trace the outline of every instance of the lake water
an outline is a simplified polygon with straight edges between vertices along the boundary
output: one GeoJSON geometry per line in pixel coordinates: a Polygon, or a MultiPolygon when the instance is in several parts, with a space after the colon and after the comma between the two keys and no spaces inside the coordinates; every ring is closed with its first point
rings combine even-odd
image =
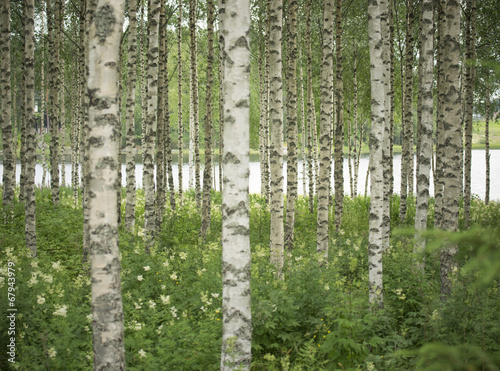
{"type": "MultiPolygon", "coordinates": [[[[485,192],[485,150],[472,150],[472,181],[471,181],[472,193],[477,195],[484,200],[485,192]]],[[[490,172],[491,176],[490,189],[490,200],[500,200],[500,180],[498,180],[500,165],[500,150],[490,150],[490,172]]],[[[250,162],[250,184],[249,188],[251,193],[260,193],[260,166],[259,162],[250,162]]],[[[368,155],[360,159],[358,190],[358,194],[364,194],[366,174],[368,166],[368,155]]],[[[400,193],[401,155],[394,155],[394,193],[400,193]]],[[[344,190],[346,194],[350,194],[349,173],[347,159],[344,159],[344,190]]],[[[142,164],[136,164],[136,179],[138,188],[142,187],[142,164]]],[[[299,163],[299,171],[298,190],[299,194],[303,194],[303,188],[302,184],[303,174],[303,165],[301,161],[299,163]]],[[[40,187],[42,179],[42,167],[37,163],[35,171],[35,182],[40,187]]],[[[184,163],[183,170],[183,189],[187,189],[189,184],[188,173],[188,166],[184,163]]],[[[71,164],[66,163],[66,184],[71,184],[71,164]]],[[[178,188],[178,164],[173,164],[174,183],[178,188]]],[[[126,179],[125,164],[122,164],[122,184],[125,186],[126,179]]],[[[19,184],[20,177],[20,164],[17,165],[16,179],[19,184]]],[[[215,169],[215,180],[218,190],[218,166],[215,169]]],[[[2,181],[3,169],[3,165],[0,164],[0,182],[2,181]]],[[[433,195],[433,183],[431,174],[430,194],[433,195]]],[[[286,183],[286,162],[284,162],[284,169],[285,185],[286,183]]],[[[49,186],[50,174],[47,174],[46,185],[49,186]]],[[[333,173],[332,175],[332,185],[333,183],[333,173]]]]}

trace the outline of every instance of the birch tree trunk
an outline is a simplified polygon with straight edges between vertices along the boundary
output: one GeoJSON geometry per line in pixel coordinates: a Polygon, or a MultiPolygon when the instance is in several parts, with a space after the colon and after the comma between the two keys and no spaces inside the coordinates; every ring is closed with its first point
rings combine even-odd
{"type": "Polygon", "coordinates": [[[50,131],[51,135],[50,150],[51,190],[52,201],[54,205],[59,205],[59,191],[60,187],[59,168],[59,128],[60,124],[59,113],[59,100],[60,78],[59,62],[60,58],[60,22],[57,22],[61,15],[61,0],[53,0],[47,0],[47,9],[50,9],[49,34],[49,41],[50,47],[49,54],[51,55],[50,62],[50,70],[51,80],[49,92],[50,96],[49,108],[50,112],[50,131]]]}
{"type": "Polygon", "coordinates": [[[251,347],[252,331],[250,297],[250,267],[251,261],[249,227],[249,139],[250,117],[250,0],[227,0],[225,9],[231,16],[224,19],[221,37],[224,48],[224,110],[225,114],[223,170],[224,180],[222,209],[223,283],[223,302],[222,306],[223,320],[221,362],[221,370],[249,370],[251,362],[251,347]]]}
{"type": "Polygon", "coordinates": [[[271,0],[266,0],[266,29],[265,52],[265,69],[264,73],[265,91],[265,95],[264,99],[266,107],[265,108],[266,114],[264,130],[264,163],[260,165],[264,167],[263,177],[264,175],[265,189],[265,196],[266,204],[269,204],[271,196],[270,175],[270,127],[271,123],[270,104],[270,91],[271,87],[270,78],[270,45],[271,23],[270,15],[271,11],[271,0]]]}
{"type": "Polygon", "coordinates": [[[385,35],[388,31],[388,6],[386,1],[369,0],[368,5],[368,29],[370,54],[372,127],[370,134],[370,158],[369,171],[371,175],[369,235],[368,257],[369,261],[369,297],[370,303],[381,307],[383,303],[383,289],[382,256],[384,245],[384,231],[386,220],[384,220],[384,190],[383,169],[381,165],[383,159],[384,139],[386,119],[385,112],[386,86],[385,81],[390,76],[384,76],[384,41],[385,35]]]}
{"type": "Polygon", "coordinates": [[[412,151],[413,145],[413,115],[412,111],[413,103],[413,9],[412,0],[407,0],[406,30],[405,45],[405,73],[404,102],[403,143],[403,150],[401,164],[401,196],[399,217],[400,222],[404,223],[406,219],[407,209],[407,197],[410,192],[410,183],[413,179],[413,173],[412,169],[413,159],[412,151]]]}
{"type": "Polygon", "coordinates": [[[342,221],[344,190],[343,165],[343,144],[344,140],[343,117],[343,72],[342,65],[343,61],[342,56],[342,0],[336,0],[336,76],[335,99],[335,149],[334,153],[335,165],[334,173],[335,183],[335,223],[336,231],[339,233],[342,221]]]}
{"type": "Polygon", "coordinates": [[[324,0],[322,33],[323,35],[322,52],[321,75],[321,96],[320,119],[320,176],[317,190],[318,196],[317,227],[317,251],[320,256],[321,263],[325,263],[328,257],[329,227],[329,215],[330,177],[329,170],[331,159],[331,123],[333,120],[333,68],[334,16],[334,5],[332,0],[324,0]]]}
{"type": "Polygon", "coordinates": [[[485,99],[486,103],[485,124],[485,158],[486,166],[485,197],[485,204],[488,205],[490,198],[490,151],[489,140],[490,142],[489,135],[489,125],[491,105],[490,100],[490,91],[489,72],[488,70],[486,81],[487,86],[486,87],[486,95],[485,99]]]}
{"type": "MultiPolygon", "coordinates": [[[[417,195],[416,204],[415,229],[418,231],[426,230],[427,224],[429,189],[432,151],[433,117],[433,79],[434,57],[434,31],[433,8],[433,0],[423,0],[421,7],[421,15],[420,36],[421,40],[420,53],[421,66],[420,83],[420,89],[419,93],[421,102],[421,126],[419,132],[419,144],[417,175],[417,195]]],[[[417,243],[415,251],[422,254],[425,249],[425,239],[420,239],[417,243]]]]}
{"type": "MultiPolygon", "coordinates": [[[[65,181],[66,174],[65,167],[66,157],[65,159],[66,151],[65,141],[66,133],[66,124],[65,93],[65,63],[64,58],[61,58],[59,62],[60,69],[59,74],[60,72],[59,82],[60,80],[59,93],[60,98],[59,115],[61,124],[59,141],[60,147],[59,156],[60,154],[61,172],[60,176],[61,182],[61,186],[66,188],[66,179],[65,181]]],[[[64,1],[61,1],[60,10],[60,15],[58,20],[59,26],[59,38],[60,54],[64,49],[64,14],[65,10],[64,5],[64,1]]]]}
{"type": "Polygon", "coordinates": [[[1,77],[2,111],[1,115],[2,121],[3,164],[4,165],[3,178],[3,188],[2,201],[4,209],[7,210],[6,220],[11,221],[13,216],[14,186],[15,188],[15,168],[16,164],[13,147],[12,107],[11,88],[11,69],[10,65],[11,59],[10,36],[11,29],[10,26],[10,1],[6,0],[1,2],[1,62],[2,72],[1,77]]]}
{"type": "Polygon", "coordinates": [[[117,188],[121,185],[118,176],[118,148],[117,131],[120,127],[120,113],[118,107],[119,95],[118,80],[119,52],[124,13],[124,2],[118,0],[112,1],[99,0],[89,32],[89,68],[88,91],[90,99],[89,114],[88,152],[89,156],[89,186],[92,197],[89,198],[91,247],[90,255],[92,286],[92,294],[94,370],[112,369],[125,370],[123,310],[121,292],[118,241],[117,188]]]}
{"type": "Polygon", "coordinates": [[[284,215],[283,202],[283,145],[282,141],[283,133],[283,102],[282,79],[282,0],[272,0],[271,5],[270,20],[271,24],[270,43],[270,73],[269,77],[270,83],[270,116],[271,138],[270,165],[270,177],[271,191],[270,214],[271,218],[270,235],[271,264],[276,268],[277,276],[281,277],[284,261],[284,232],[283,219],[284,215]]]}
{"type": "Polygon", "coordinates": [[[166,25],[165,4],[165,0],[160,0],[159,15],[159,27],[158,42],[159,46],[158,55],[158,84],[157,107],[157,121],[156,144],[156,198],[155,202],[156,206],[156,230],[160,231],[161,227],[164,210],[166,190],[165,155],[165,138],[164,134],[165,128],[165,116],[164,105],[166,94],[165,88],[167,79],[166,72],[166,25]]]}
{"type": "Polygon", "coordinates": [[[297,183],[298,161],[297,150],[298,144],[297,99],[297,4],[297,0],[290,0],[288,3],[288,35],[287,46],[288,50],[287,89],[287,140],[288,144],[287,149],[287,208],[286,217],[285,244],[288,250],[293,249],[295,217],[295,203],[297,196],[297,183]]]}
{"type": "Polygon", "coordinates": [[[223,38],[221,38],[221,31],[224,27],[223,24],[225,12],[225,0],[218,0],[218,9],[219,15],[218,19],[219,35],[219,189],[222,194],[223,190],[223,164],[222,157],[224,149],[224,142],[223,138],[224,134],[224,111],[223,107],[224,103],[224,95],[223,88],[224,70],[223,65],[224,61],[223,44],[223,38]]]}
{"type": "Polygon", "coordinates": [[[314,190],[315,176],[314,172],[315,164],[315,147],[316,143],[314,134],[316,125],[316,117],[315,113],[313,92],[312,85],[312,60],[311,37],[311,14],[312,0],[306,0],[305,7],[306,26],[305,35],[305,40],[307,55],[307,105],[308,151],[308,166],[309,188],[309,209],[310,213],[313,213],[314,207],[314,190]]]}
{"type": "MultiPolygon", "coordinates": [[[[441,229],[456,231],[458,227],[460,183],[459,178],[459,170],[460,160],[458,153],[462,151],[460,138],[461,130],[461,101],[459,91],[460,31],[460,6],[455,0],[442,0],[444,4],[444,12],[445,22],[442,22],[444,39],[444,53],[446,57],[443,61],[444,80],[442,85],[444,101],[443,108],[445,114],[443,120],[443,134],[446,139],[443,150],[445,155],[444,160],[443,173],[444,181],[441,229]]],[[[441,252],[441,294],[444,301],[451,293],[451,281],[449,276],[457,266],[455,258],[458,249],[456,244],[451,244],[441,252]]]]}
{"type": "Polygon", "coordinates": [[[36,125],[34,111],[35,104],[34,99],[35,78],[34,69],[34,48],[35,44],[34,29],[34,0],[26,0],[25,7],[25,62],[26,84],[25,88],[26,100],[25,104],[26,126],[26,163],[27,165],[25,183],[25,235],[26,245],[30,250],[32,258],[37,256],[36,232],[36,214],[35,191],[35,167],[36,157],[35,150],[36,146],[35,127],[36,125]]]}
{"type": "Polygon", "coordinates": [[[394,85],[395,87],[394,78],[395,71],[394,50],[394,18],[393,14],[394,8],[394,0],[389,0],[388,7],[389,32],[389,36],[390,70],[390,79],[389,86],[391,94],[390,95],[390,109],[389,116],[390,120],[389,153],[389,169],[390,175],[389,184],[389,190],[390,204],[392,204],[392,198],[394,187],[394,175],[393,150],[394,128],[394,114],[395,102],[394,95],[395,97],[394,85]]]}
{"type": "Polygon", "coordinates": [[[213,0],[207,0],[207,74],[206,97],[205,135],[205,162],[203,182],[203,196],[202,215],[200,236],[204,239],[210,229],[211,217],[211,196],[212,174],[212,91],[213,79],[212,75],[213,67],[213,35],[214,7],[213,0]]]}
{"type": "Polygon", "coordinates": [[[158,90],[158,80],[159,24],[160,0],[151,0],[148,12],[149,41],[148,50],[148,57],[147,80],[148,87],[147,92],[147,122],[145,139],[146,145],[146,149],[144,154],[143,177],[143,183],[145,194],[145,223],[146,239],[145,250],[149,255],[150,249],[154,243],[154,239],[156,223],[155,206],[155,189],[154,166],[154,150],[157,126],[158,90]]]}
{"type": "Polygon", "coordinates": [[[129,0],[129,45],[127,67],[128,80],[127,85],[126,112],[126,163],[126,199],[125,222],[127,229],[132,229],[135,224],[136,188],[135,170],[136,164],[135,158],[136,154],[135,137],[135,105],[137,54],[137,0],[129,0]]]}
{"type": "Polygon", "coordinates": [[[177,67],[178,73],[178,174],[179,200],[182,204],[183,194],[183,130],[182,97],[182,28],[182,0],[179,0],[178,9],[177,41],[178,53],[178,63],[177,67]]]}
{"type": "Polygon", "coordinates": [[[436,35],[437,51],[437,59],[436,63],[437,75],[437,83],[436,121],[436,165],[434,182],[435,198],[435,228],[441,228],[443,210],[443,199],[444,177],[443,171],[444,149],[444,129],[443,125],[444,115],[444,91],[443,87],[444,79],[443,61],[444,57],[444,29],[443,25],[445,21],[444,11],[443,7],[445,2],[439,0],[436,4],[437,20],[437,31],[436,35]]]}
{"type": "Polygon", "coordinates": [[[467,7],[466,16],[466,36],[465,45],[466,49],[465,62],[465,117],[465,140],[464,195],[464,219],[466,228],[470,227],[471,188],[471,161],[472,139],[473,109],[473,92],[475,76],[475,32],[476,0],[466,0],[467,7]]]}

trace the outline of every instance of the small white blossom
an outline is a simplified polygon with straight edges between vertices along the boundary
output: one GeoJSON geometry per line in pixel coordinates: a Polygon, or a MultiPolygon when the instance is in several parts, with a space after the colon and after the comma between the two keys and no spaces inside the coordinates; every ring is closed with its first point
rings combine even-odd
{"type": "Polygon", "coordinates": [[[32,261],[30,264],[32,268],[38,268],[38,261],[32,261]]]}
{"type": "Polygon", "coordinates": [[[168,267],[169,265],[169,264],[168,260],[164,262],[163,265],[164,267],[168,267]]]}
{"type": "Polygon", "coordinates": [[[93,318],[93,314],[91,313],[92,314],[88,314],[86,317],[86,318],[88,322],[92,322],[93,318]]]}
{"type": "Polygon", "coordinates": [[[146,266],[142,268],[146,271],[149,271],[151,269],[150,266],[146,266]]]}
{"type": "Polygon", "coordinates": [[[176,310],[175,306],[172,306],[170,309],[171,313],[173,318],[177,318],[177,308],[176,310]]]}
{"type": "Polygon", "coordinates": [[[140,349],[138,353],[140,354],[138,355],[142,358],[145,358],[146,356],[146,352],[142,349],[140,349]]]}
{"type": "Polygon", "coordinates": [[[143,276],[142,275],[138,275],[137,278],[138,281],[142,281],[143,280],[143,276]]]}
{"type": "Polygon", "coordinates": [[[44,295],[37,295],[37,304],[41,305],[45,303],[46,299],[42,296],[44,295]]]}
{"type": "Polygon", "coordinates": [[[164,290],[166,289],[166,285],[161,285],[161,289],[164,290]]]}
{"type": "Polygon", "coordinates": [[[57,271],[61,270],[61,263],[60,261],[56,261],[58,262],[54,262],[52,265],[52,268],[57,271]]]}
{"type": "Polygon", "coordinates": [[[213,293],[210,295],[214,298],[218,298],[219,297],[219,293],[213,293]]]}
{"type": "Polygon", "coordinates": [[[68,309],[66,305],[62,305],[64,306],[58,308],[53,314],[54,315],[65,317],[66,317],[67,312],[67,308],[68,309]]]}
{"type": "Polygon", "coordinates": [[[170,276],[171,279],[173,280],[177,280],[178,276],[177,277],[177,272],[173,272],[170,276]]]}
{"type": "Polygon", "coordinates": [[[134,329],[138,331],[142,329],[142,324],[140,323],[136,323],[134,327],[134,329]]]}
{"type": "Polygon", "coordinates": [[[162,302],[164,305],[168,305],[170,302],[170,295],[164,296],[165,295],[160,295],[160,298],[162,302]]]}
{"type": "Polygon", "coordinates": [[[152,309],[154,309],[156,305],[156,304],[153,300],[149,300],[149,307],[152,309]]]}
{"type": "Polygon", "coordinates": [[[186,260],[187,258],[187,253],[183,252],[179,253],[179,256],[181,260],[186,260]]]}
{"type": "Polygon", "coordinates": [[[55,349],[56,348],[51,348],[49,349],[48,350],[48,354],[49,358],[54,358],[56,356],[57,352],[55,349]]]}

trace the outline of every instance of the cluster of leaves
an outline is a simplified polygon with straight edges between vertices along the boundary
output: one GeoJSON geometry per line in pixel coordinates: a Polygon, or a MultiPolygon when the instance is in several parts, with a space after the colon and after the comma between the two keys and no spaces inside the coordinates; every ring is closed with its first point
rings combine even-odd
{"type": "MultiPolygon", "coordinates": [[[[269,263],[269,212],[262,197],[252,194],[250,201],[252,265],[253,369],[260,370],[338,369],[396,369],[427,368],[439,362],[440,370],[458,364],[496,369],[500,352],[498,264],[500,205],[494,202],[487,206],[475,198],[472,204],[472,219],[477,229],[454,235],[431,232],[427,237],[429,241],[424,275],[417,268],[413,237],[407,233],[394,233],[389,247],[384,254],[384,309],[374,310],[368,303],[368,219],[369,197],[345,198],[343,227],[338,234],[332,233],[328,262],[319,267],[315,243],[316,215],[309,213],[307,199],[298,198],[294,249],[286,254],[284,280],[277,280],[274,269],[269,263]],[[459,243],[459,269],[453,274],[454,290],[447,302],[440,301],[439,246],[450,242],[459,243]]],[[[192,193],[187,192],[182,205],[175,210],[167,210],[155,248],[149,256],[144,253],[143,234],[144,195],[138,192],[137,226],[132,231],[120,230],[120,251],[127,368],[135,370],[168,368],[198,370],[219,368],[222,325],[221,241],[220,194],[214,193],[211,232],[203,242],[198,236],[200,221],[192,193]]],[[[24,249],[22,206],[16,203],[14,225],[1,225],[2,254],[0,260],[0,281],[8,261],[15,261],[17,286],[16,307],[19,313],[16,331],[16,367],[23,369],[90,369],[92,364],[92,327],[90,281],[87,267],[81,263],[82,211],[71,201],[71,190],[63,190],[61,206],[52,207],[47,190],[38,190],[37,197],[38,260],[33,261],[24,249]]],[[[6,298],[6,281],[0,282],[0,296],[6,298]]],[[[409,206],[408,213],[407,227],[412,221],[414,206],[409,206]]],[[[392,214],[397,214],[397,197],[392,200],[392,214]]],[[[7,300],[1,300],[0,311],[6,313],[7,300]]],[[[0,367],[7,370],[7,360],[0,357],[0,367]]],[[[6,317],[1,316],[0,326],[7,326],[6,317]]],[[[0,347],[7,348],[6,338],[1,338],[0,347]]]]}

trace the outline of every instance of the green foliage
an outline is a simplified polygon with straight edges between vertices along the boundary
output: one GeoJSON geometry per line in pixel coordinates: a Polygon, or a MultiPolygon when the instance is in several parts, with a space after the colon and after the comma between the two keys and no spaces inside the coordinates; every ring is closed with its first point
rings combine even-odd
{"type": "MultiPolygon", "coordinates": [[[[343,226],[336,234],[332,225],[328,263],[319,267],[316,252],[316,213],[309,213],[307,199],[299,197],[296,204],[295,248],[286,254],[284,279],[278,282],[269,263],[269,210],[260,194],[250,196],[253,350],[252,370],[308,370],[337,369],[366,370],[423,369],[498,369],[500,349],[500,308],[498,279],[500,275],[499,235],[500,207],[495,201],[487,205],[474,198],[471,209],[474,229],[454,235],[431,230],[425,237],[429,241],[424,275],[415,264],[423,257],[414,254],[413,231],[393,233],[389,247],[384,254],[384,308],[375,310],[368,303],[368,265],[367,258],[369,197],[345,198],[343,226]],[[440,300],[439,249],[449,243],[459,243],[459,270],[452,275],[453,293],[446,302],[440,300]]],[[[220,193],[212,193],[212,229],[204,242],[199,238],[200,218],[192,192],[187,192],[175,211],[167,209],[155,249],[148,256],[143,252],[144,194],[138,191],[135,229],[131,231],[120,229],[121,270],[127,368],[133,370],[160,369],[219,370],[222,325],[221,236],[220,193]]],[[[60,207],[50,205],[50,190],[37,190],[37,229],[39,258],[35,261],[29,258],[24,243],[24,212],[21,203],[14,204],[15,217],[12,226],[1,224],[0,296],[7,296],[5,274],[7,261],[15,262],[17,287],[16,305],[18,312],[16,347],[18,366],[22,369],[90,369],[92,364],[91,309],[90,278],[81,263],[82,209],[73,205],[71,189],[63,189],[60,207]]],[[[393,227],[399,225],[397,219],[399,199],[393,196],[391,212],[393,227]]],[[[411,226],[414,218],[414,200],[409,200],[408,219],[401,227],[411,226]]],[[[0,368],[8,369],[7,359],[1,353],[0,368]]],[[[7,300],[0,300],[0,310],[6,314],[7,300]]],[[[1,337],[0,346],[7,348],[7,337],[1,337]]],[[[2,315],[0,326],[6,329],[7,319],[2,315]]]]}

